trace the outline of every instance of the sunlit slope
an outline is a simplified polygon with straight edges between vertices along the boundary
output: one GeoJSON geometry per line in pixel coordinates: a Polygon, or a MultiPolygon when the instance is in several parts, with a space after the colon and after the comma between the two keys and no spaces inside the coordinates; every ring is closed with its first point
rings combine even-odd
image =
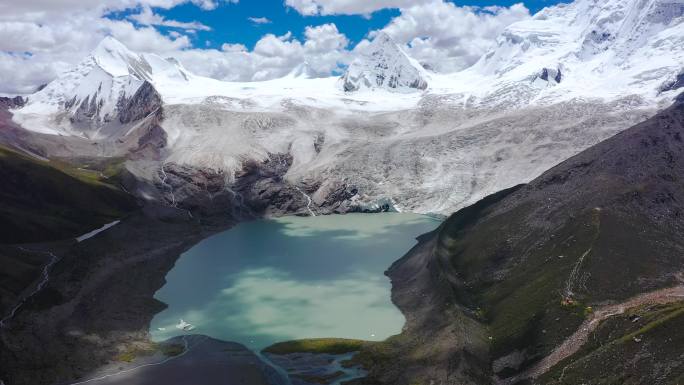
{"type": "Polygon", "coordinates": [[[394,300],[408,317],[406,332],[370,354],[378,366],[374,374],[385,383],[404,383],[395,376],[407,376],[428,383],[449,376],[464,383],[480,383],[494,375],[510,384],[536,377],[535,383],[557,383],[562,376],[569,383],[636,383],[676,383],[684,371],[680,358],[681,340],[667,335],[667,327],[681,324],[682,278],[684,247],[684,183],[684,105],[681,101],[669,109],[561,163],[527,185],[493,195],[452,215],[436,233],[424,237],[420,245],[388,271],[394,283],[394,300]],[[611,315],[623,311],[635,321],[633,325],[611,315]],[[669,369],[658,375],[659,366],[669,369]],[[609,323],[617,325],[612,332],[609,323]]]}
{"type": "Polygon", "coordinates": [[[75,237],[121,217],[136,207],[135,200],[129,195],[110,184],[96,171],[87,171],[60,164],[31,158],[0,145],[0,179],[2,183],[0,190],[0,243],[21,243],[37,241],[47,241],[75,237]]]}

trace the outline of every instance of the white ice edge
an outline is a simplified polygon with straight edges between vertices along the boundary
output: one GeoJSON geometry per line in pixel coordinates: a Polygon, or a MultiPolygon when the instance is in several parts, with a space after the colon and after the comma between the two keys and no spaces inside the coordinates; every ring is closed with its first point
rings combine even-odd
{"type": "Polygon", "coordinates": [[[102,232],[116,225],[120,222],[120,220],[116,220],[116,221],[106,224],[99,228],[94,230],[75,238],[77,242],[81,242],[85,240],[89,239],[102,232]]]}

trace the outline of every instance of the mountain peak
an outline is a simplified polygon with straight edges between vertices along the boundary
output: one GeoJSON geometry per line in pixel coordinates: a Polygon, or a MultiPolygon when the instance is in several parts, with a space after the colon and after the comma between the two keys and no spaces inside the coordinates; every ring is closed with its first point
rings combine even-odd
{"type": "Polygon", "coordinates": [[[365,88],[370,89],[379,88],[397,92],[412,92],[418,90],[425,90],[428,85],[424,77],[424,72],[421,66],[407,55],[393,40],[386,32],[379,32],[373,40],[351,64],[343,77],[343,87],[345,91],[350,92],[365,88]]]}
{"type": "Polygon", "coordinates": [[[376,35],[371,44],[374,45],[382,45],[391,44],[396,45],[395,41],[385,32],[381,31],[376,34],[376,35]]]}
{"type": "Polygon", "coordinates": [[[112,52],[133,53],[125,45],[118,40],[112,36],[109,35],[102,39],[93,52],[112,52]]]}
{"type": "Polygon", "coordinates": [[[150,74],[150,70],[149,66],[142,57],[129,49],[121,42],[111,36],[106,36],[98,45],[91,54],[96,63],[106,72],[115,77],[133,75],[141,79],[148,79],[150,74]]]}

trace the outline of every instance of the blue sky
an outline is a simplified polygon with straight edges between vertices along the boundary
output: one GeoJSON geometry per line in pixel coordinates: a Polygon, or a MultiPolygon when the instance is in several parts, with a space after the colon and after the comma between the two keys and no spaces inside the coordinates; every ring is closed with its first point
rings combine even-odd
{"type": "Polygon", "coordinates": [[[570,0],[521,0],[486,0],[97,0],[21,0],[3,8],[0,0],[0,26],[4,39],[0,39],[0,93],[32,93],[38,85],[46,83],[78,64],[107,36],[112,36],[134,51],[151,53],[179,59],[194,74],[230,81],[255,81],[272,79],[284,76],[306,63],[309,77],[337,76],[368,44],[369,32],[383,30],[416,61],[437,72],[451,73],[471,66],[497,44],[497,38],[509,24],[527,19],[541,8],[570,0]],[[255,23],[249,18],[266,18],[269,23],[255,23]],[[482,9],[490,6],[499,6],[496,11],[482,9]]]}
{"type": "MultiPolygon", "coordinates": [[[[388,24],[390,20],[401,13],[396,9],[387,9],[374,12],[370,17],[359,15],[303,16],[294,9],[286,7],[283,0],[241,0],[238,4],[224,3],[214,10],[203,10],[190,2],[167,10],[155,8],[154,12],[170,19],[187,22],[196,21],[211,27],[212,31],[199,31],[192,38],[194,46],[198,48],[219,48],[224,43],[240,43],[251,49],[262,36],[269,33],[279,36],[291,31],[295,38],[301,39],[306,26],[334,23],[343,34],[353,43],[357,43],[371,31],[380,29],[388,24]],[[270,23],[260,24],[249,21],[250,17],[270,19],[270,23]]],[[[522,1],[518,0],[494,0],[488,1],[473,0],[469,1],[451,1],[460,6],[510,6],[522,1]]],[[[544,7],[562,2],[569,2],[566,0],[530,0],[521,2],[534,14],[544,7]]],[[[111,16],[115,18],[124,18],[136,11],[133,10],[111,16]]],[[[173,29],[160,27],[162,31],[168,32],[173,29]]]]}

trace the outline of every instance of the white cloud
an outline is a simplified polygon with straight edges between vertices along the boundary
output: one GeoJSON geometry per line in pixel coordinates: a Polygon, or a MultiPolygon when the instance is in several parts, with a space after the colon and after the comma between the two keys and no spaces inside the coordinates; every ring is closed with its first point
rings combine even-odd
{"type": "Polygon", "coordinates": [[[329,75],[339,69],[341,65],[347,64],[351,59],[350,53],[347,49],[349,41],[345,35],[339,32],[335,24],[330,23],[315,27],[306,27],[305,32],[306,40],[304,44],[304,48],[307,62],[314,75],[321,76],[329,75]]]}
{"type": "Polygon", "coordinates": [[[401,9],[401,14],[392,20],[383,30],[399,43],[406,45],[406,49],[411,56],[441,72],[453,72],[470,66],[495,44],[496,37],[510,24],[530,17],[529,10],[521,3],[506,7],[489,7],[485,9],[470,7],[459,7],[450,2],[439,0],[431,0],[429,4],[417,5],[401,9]]]}
{"type": "Polygon", "coordinates": [[[286,5],[293,8],[303,15],[309,16],[314,15],[353,14],[360,14],[367,15],[382,9],[393,8],[402,8],[430,3],[430,0],[376,0],[372,1],[366,0],[285,0],[286,5]]]}
{"type": "Polygon", "coordinates": [[[242,271],[236,280],[220,290],[202,296],[205,301],[196,303],[191,306],[173,306],[154,319],[154,328],[161,327],[165,330],[153,332],[158,338],[165,339],[176,335],[178,331],[174,326],[180,318],[190,321],[197,329],[215,338],[237,341],[259,349],[275,341],[311,337],[338,336],[374,340],[381,340],[400,331],[405,321],[398,309],[389,300],[389,288],[385,278],[379,274],[361,273],[335,276],[322,282],[316,281],[299,280],[287,273],[274,268],[265,267],[242,271]]]}
{"type": "Polygon", "coordinates": [[[181,35],[177,38],[173,39],[160,33],[155,28],[151,27],[136,28],[133,24],[125,21],[114,21],[107,19],[103,19],[102,24],[110,34],[129,48],[134,51],[143,52],[150,52],[163,54],[169,52],[191,47],[191,43],[189,39],[186,35],[181,35]]]}
{"type": "Polygon", "coordinates": [[[304,62],[308,63],[311,76],[328,76],[350,60],[349,41],[345,35],[341,33],[335,25],[331,23],[318,26],[310,26],[305,29],[303,42],[293,38],[290,32],[280,36],[269,34],[264,35],[256,44],[252,51],[248,51],[243,44],[223,44],[220,51],[216,50],[187,49],[173,54],[191,71],[200,75],[231,81],[252,81],[272,79],[286,75],[304,62]]]}
{"type": "MultiPolygon", "coordinates": [[[[430,67],[443,72],[453,72],[467,67],[472,64],[494,44],[496,38],[504,28],[514,22],[530,17],[529,10],[521,3],[508,7],[497,6],[482,8],[456,6],[453,2],[442,0],[285,0],[286,5],[293,8],[303,15],[357,14],[368,15],[378,10],[390,8],[400,9],[401,14],[395,18],[383,29],[399,43],[404,45],[409,54],[430,67]]],[[[360,44],[367,44],[366,40],[360,44]]]]}
{"type": "Polygon", "coordinates": [[[127,20],[112,20],[102,16],[108,10],[152,5],[167,6],[189,1],[177,0],[111,0],[100,2],[77,0],[24,0],[8,6],[7,2],[0,1],[0,48],[0,93],[23,94],[33,92],[36,87],[53,79],[57,74],[70,68],[86,57],[91,50],[107,35],[112,35],[134,50],[163,53],[191,47],[190,39],[181,33],[165,36],[152,26],[137,27],[127,20]]]}
{"type": "Polygon", "coordinates": [[[247,47],[245,45],[241,44],[233,44],[225,43],[221,46],[222,51],[229,52],[243,52],[247,51],[247,47]]]}
{"type": "Polygon", "coordinates": [[[310,26],[306,27],[305,32],[306,41],[305,46],[309,52],[322,52],[337,51],[345,49],[349,43],[349,41],[346,36],[340,33],[336,25],[331,23],[314,27],[310,26]]]}
{"type": "Polygon", "coordinates": [[[273,22],[269,19],[265,17],[250,17],[247,19],[256,24],[269,24],[273,22]]]}
{"type": "Polygon", "coordinates": [[[141,25],[150,26],[162,26],[190,30],[195,30],[210,31],[211,28],[201,23],[195,21],[191,22],[182,22],[175,20],[169,20],[160,15],[154,13],[150,6],[143,6],[140,12],[129,16],[128,18],[136,22],[141,25]]]}
{"type": "Polygon", "coordinates": [[[102,0],[98,1],[84,0],[22,0],[20,1],[0,1],[0,20],[14,20],[33,21],[42,20],[46,22],[55,17],[68,17],[75,13],[90,13],[98,16],[110,11],[123,10],[143,6],[157,7],[167,9],[186,3],[191,3],[205,10],[215,9],[222,3],[238,3],[240,0],[102,0]]]}
{"type": "Polygon", "coordinates": [[[0,52],[0,81],[2,84],[0,87],[0,95],[12,95],[30,93],[35,91],[38,85],[46,83],[53,79],[57,75],[59,68],[59,63],[42,60],[38,61],[29,56],[0,52]]]}
{"type": "MultiPolygon", "coordinates": [[[[60,72],[70,68],[85,57],[105,35],[112,35],[134,51],[155,53],[178,58],[191,72],[224,80],[237,81],[266,80],[286,75],[302,63],[308,63],[308,74],[315,76],[328,76],[336,73],[354,57],[355,52],[369,44],[365,39],[352,48],[348,39],[333,23],[306,27],[302,39],[293,38],[292,32],[280,36],[265,34],[251,50],[241,44],[226,42],[218,49],[193,46],[188,35],[197,30],[208,30],[209,26],[196,22],[183,22],[167,19],[153,11],[152,7],[169,8],[182,3],[193,3],[206,9],[236,0],[105,0],[98,2],[82,0],[23,0],[11,6],[0,0],[0,80],[0,93],[30,93],[40,84],[51,80],[60,72]],[[137,13],[124,20],[113,20],[104,16],[109,10],[136,9],[137,13]],[[158,30],[159,26],[172,27],[172,31],[164,35],[158,30]]],[[[444,0],[381,0],[377,1],[335,0],[286,0],[286,4],[306,14],[351,13],[368,13],[384,7],[399,7],[400,14],[383,29],[408,51],[411,56],[441,72],[453,72],[472,64],[495,43],[495,39],[508,24],[529,17],[529,11],[521,4],[505,7],[474,8],[457,6],[444,0]]],[[[264,20],[253,18],[256,23],[264,20]]]]}

